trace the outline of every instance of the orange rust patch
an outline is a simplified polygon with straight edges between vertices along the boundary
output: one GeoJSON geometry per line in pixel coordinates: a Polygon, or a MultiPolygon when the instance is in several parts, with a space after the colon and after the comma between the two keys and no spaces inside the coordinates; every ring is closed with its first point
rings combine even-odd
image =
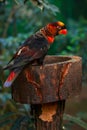
{"type": "Polygon", "coordinates": [[[45,79],[45,75],[43,74],[41,74],[40,77],[41,80],[45,79]]]}
{"type": "Polygon", "coordinates": [[[43,69],[43,65],[41,65],[40,68],[41,71],[43,69]]]}
{"type": "Polygon", "coordinates": [[[60,83],[60,87],[62,87],[65,77],[68,73],[69,69],[71,65],[71,63],[68,63],[66,66],[65,64],[62,70],[62,73],[60,83]]]}
{"type": "Polygon", "coordinates": [[[30,84],[31,83],[33,87],[34,85],[34,88],[36,92],[36,93],[40,98],[41,102],[42,100],[42,95],[40,89],[40,85],[33,80],[35,80],[31,73],[30,74],[29,70],[26,69],[25,72],[25,76],[26,74],[27,82],[28,80],[30,84]]]}
{"type": "Polygon", "coordinates": [[[40,85],[34,81],[34,78],[28,70],[25,70],[25,74],[27,79],[29,82],[30,83],[38,88],[40,87],[40,85]]]}
{"type": "MultiPolygon", "coordinates": [[[[58,89],[59,93],[61,88],[62,88],[64,81],[65,77],[68,73],[70,67],[72,63],[67,63],[69,64],[64,65],[62,69],[62,73],[59,85],[59,91],[58,89]]],[[[62,99],[62,95],[59,95],[59,98],[62,99]]]]}
{"type": "Polygon", "coordinates": [[[56,66],[55,64],[54,69],[57,69],[57,65],[56,66]]]}
{"type": "Polygon", "coordinates": [[[42,72],[42,74],[40,74],[40,80],[43,85],[44,83],[45,76],[42,72]]]}
{"type": "Polygon", "coordinates": [[[53,121],[53,117],[56,113],[57,109],[57,103],[50,103],[48,104],[43,104],[42,107],[42,112],[40,116],[39,117],[41,120],[49,122],[53,121]]]}
{"type": "Polygon", "coordinates": [[[52,79],[52,82],[55,86],[56,84],[56,80],[54,79],[52,79]]]}

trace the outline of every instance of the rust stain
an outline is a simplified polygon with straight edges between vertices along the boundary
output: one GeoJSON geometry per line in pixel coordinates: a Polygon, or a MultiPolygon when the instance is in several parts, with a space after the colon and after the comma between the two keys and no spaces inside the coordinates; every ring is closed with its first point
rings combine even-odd
{"type": "Polygon", "coordinates": [[[40,89],[40,85],[37,83],[36,83],[34,78],[29,71],[30,70],[25,70],[25,74],[28,82],[32,84],[33,87],[34,85],[34,88],[38,96],[39,96],[41,101],[42,101],[42,97],[40,89]]]}
{"type": "Polygon", "coordinates": [[[56,66],[55,64],[54,69],[57,69],[57,65],[56,66]]]}
{"type": "Polygon", "coordinates": [[[45,75],[44,74],[40,74],[40,78],[41,80],[45,79],[45,75]]]}
{"type": "Polygon", "coordinates": [[[54,79],[52,79],[52,82],[55,86],[56,84],[56,80],[54,79]]]}
{"type": "MultiPolygon", "coordinates": [[[[60,89],[61,89],[64,82],[64,80],[66,76],[68,73],[70,67],[72,63],[67,63],[69,64],[64,65],[62,69],[62,72],[60,81],[59,86],[59,90],[58,91],[60,91],[60,89]]],[[[62,99],[61,95],[60,97],[59,95],[60,99],[62,99]]]]}
{"type": "Polygon", "coordinates": [[[40,119],[44,121],[51,122],[53,121],[53,117],[56,113],[57,109],[57,103],[51,103],[47,104],[43,104],[42,107],[42,112],[40,116],[39,117],[40,119]]]}
{"type": "Polygon", "coordinates": [[[43,68],[43,66],[40,66],[40,70],[44,69],[43,68]]]}
{"type": "Polygon", "coordinates": [[[71,65],[71,63],[67,63],[69,64],[64,65],[62,69],[62,73],[60,83],[60,87],[62,87],[65,77],[68,73],[69,69],[71,65]]]}
{"type": "Polygon", "coordinates": [[[27,79],[29,82],[30,83],[36,87],[36,88],[40,88],[40,85],[34,81],[34,77],[31,75],[32,74],[28,72],[30,71],[25,70],[25,74],[27,79]]]}
{"type": "Polygon", "coordinates": [[[42,72],[42,74],[40,74],[40,79],[41,83],[44,83],[45,76],[42,72]]]}

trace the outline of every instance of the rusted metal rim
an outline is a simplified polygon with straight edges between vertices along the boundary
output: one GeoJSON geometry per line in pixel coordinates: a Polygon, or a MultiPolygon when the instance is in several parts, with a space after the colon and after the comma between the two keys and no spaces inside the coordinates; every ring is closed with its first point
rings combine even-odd
{"type": "Polygon", "coordinates": [[[53,55],[50,55],[46,56],[46,57],[44,61],[44,66],[54,66],[56,63],[56,65],[59,64],[63,64],[73,62],[77,62],[81,60],[81,57],[77,56],[70,56],[56,55],[55,56],[53,55]],[[51,62],[50,60],[51,58],[51,62]],[[53,57],[53,60],[52,58],[53,57]]]}

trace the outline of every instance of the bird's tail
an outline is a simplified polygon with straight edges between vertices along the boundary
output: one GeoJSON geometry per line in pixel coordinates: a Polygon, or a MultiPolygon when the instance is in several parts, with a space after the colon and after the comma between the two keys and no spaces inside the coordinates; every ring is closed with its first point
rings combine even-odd
{"type": "Polygon", "coordinates": [[[21,71],[21,69],[17,70],[19,69],[12,71],[9,75],[7,79],[4,83],[3,87],[6,87],[4,88],[9,87],[10,87],[19,74],[21,71]]]}

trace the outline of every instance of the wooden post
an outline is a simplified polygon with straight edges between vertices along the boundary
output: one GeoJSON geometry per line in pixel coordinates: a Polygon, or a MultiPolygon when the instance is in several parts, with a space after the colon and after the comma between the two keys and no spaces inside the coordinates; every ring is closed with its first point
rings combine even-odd
{"type": "Polygon", "coordinates": [[[18,77],[14,82],[12,86],[12,95],[13,99],[17,102],[31,104],[31,112],[33,116],[34,114],[35,120],[35,130],[61,130],[62,128],[62,119],[64,111],[65,103],[66,99],[79,94],[81,90],[81,86],[82,68],[82,62],[80,57],[76,56],[48,56],[45,58],[44,65],[42,66],[29,66],[22,71],[18,77]]]}
{"type": "Polygon", "coordinates": [[[63,125],[62,123],[64,110],[65,104],[65,100],[61,100],[63,101],[52,102],[54,103],[49,103],[41,105],[42,104],[31,105],[31,108],[32,114],[35,118],[35,126],[36,130],[62,130],[62,125],[63,125]]]}

